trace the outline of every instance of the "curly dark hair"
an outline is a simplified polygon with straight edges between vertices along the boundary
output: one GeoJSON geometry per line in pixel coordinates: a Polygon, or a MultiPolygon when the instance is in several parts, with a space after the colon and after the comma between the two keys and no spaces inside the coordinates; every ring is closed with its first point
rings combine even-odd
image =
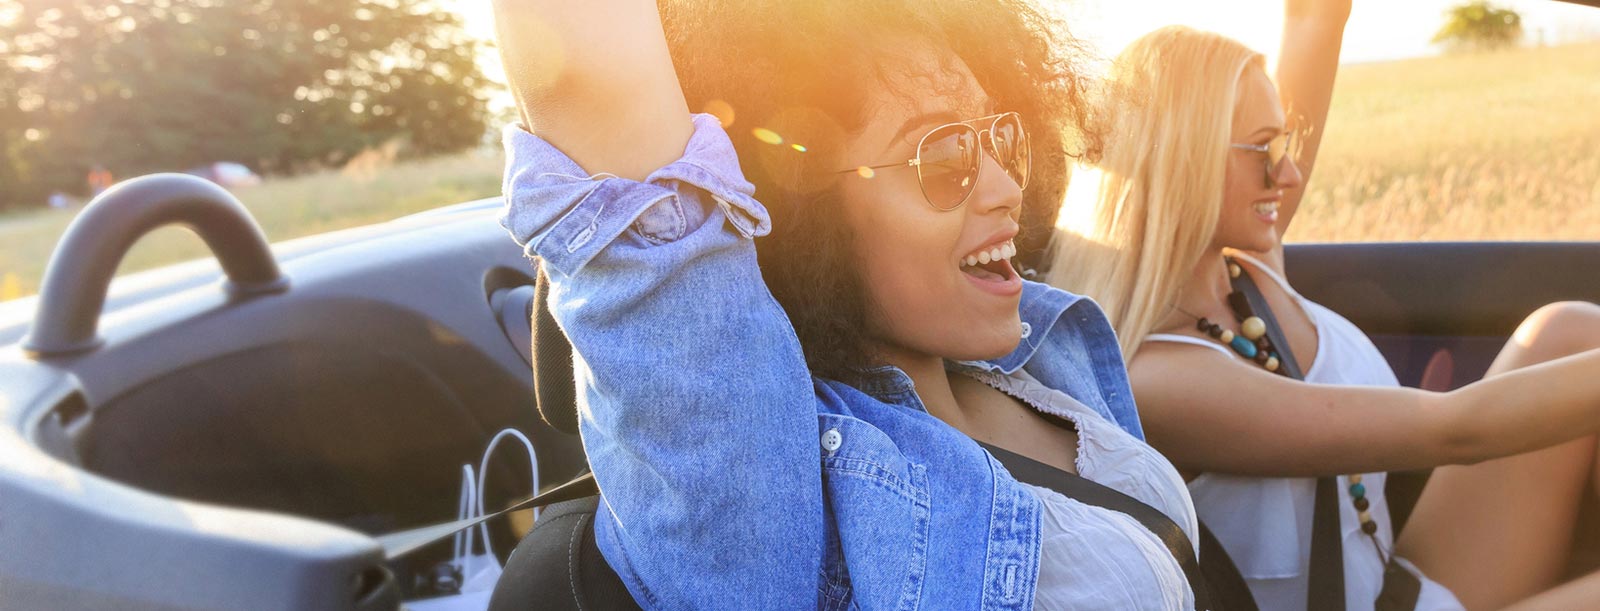
{"type": "MultiPolygon", "coordinates": [[[[756,244],[765,282],[791,319],[813,373],[840,380],[878,362],[867,341],[868,297],[853,256],[856,237],[841,219],[836,167],[819,167],[818,158],[788,146],[793,141],[815,152],[839,145],[868,121],[867,97],[883,85],[885,46],[915,39],[949,51],[970,69],[979,84],[1002,110],[1020,112],[1033,138],[1033,173],[1024,197],[1023,232],[1017,242],[1024,267],[1040,263],[1068,180],[1068,157],[1097,155],[1102,137],[1088,99],[1088,79],[1077,63],[1085,54],[1060,24],[1027,0],[657,0],[669,46],[690,110],[716,113],[727,125],[744,172],[773,216],[773,233],[756,244]],[[775,146],[774,133],[787,139],[775,146]]],[[[927,93],[898,91],[902,96],[927,93]]]]}

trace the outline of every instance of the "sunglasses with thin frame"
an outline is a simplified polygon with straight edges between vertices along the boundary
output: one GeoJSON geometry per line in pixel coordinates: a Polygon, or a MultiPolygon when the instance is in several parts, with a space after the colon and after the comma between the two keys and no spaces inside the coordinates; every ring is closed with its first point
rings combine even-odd
{"type": "Polygon", "coordinates": [[[1267,189],[1274,189],[1277,185],[1276,177],[1284,159],[1288,157],[1293,145],[1293,131],[1280,133],[1265,144],[1255,144],[1235,143],[1231,144],[1232,148],[1258,152],[1266,155],[1265,166],[1265,185],[1267,189]]]}
{"type": "Polygon", "coordinates": [[[948,211],[961,207],[975,189],[983,162],[981,147],[992,156],[1020,188],[1027,188],[1032,154],[1019,113],[1008,112],[938,126],[926,133],[918,143],[916,157],[902,162],[853,168],[838,173],[857,173],[869,178],[878,169],[912,167],[917,168],[919,184],[926,201],[937,210],[948,211]],[[985,123],[989,124],[982,130],[972,125],[985,123]]]}

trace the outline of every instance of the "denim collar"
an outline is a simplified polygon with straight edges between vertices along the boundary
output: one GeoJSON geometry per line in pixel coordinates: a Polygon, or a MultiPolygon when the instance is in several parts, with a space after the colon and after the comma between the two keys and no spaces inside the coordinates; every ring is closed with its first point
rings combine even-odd
{"type": "Polygon", "coordinates": [[[925,412],[926,408],[916,393],[914,382],[907,373],[897,367],[890,365],[882,365],[856,370],[854,375],[840,381],[882,402],[906,406],[925,412]]]}

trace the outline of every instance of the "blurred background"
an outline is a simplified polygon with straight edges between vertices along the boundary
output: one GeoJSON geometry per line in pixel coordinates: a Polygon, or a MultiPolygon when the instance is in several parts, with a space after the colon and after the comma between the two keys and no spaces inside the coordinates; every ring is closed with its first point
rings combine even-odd
{"type": "MultiPolygon", "coordinates": [[[[34,293],[51,249],[79,206],[117,180],[152,172],[189,172],[223,184],[249,206],[273,242],[378,222],[427,209],[499,194],[498,128],[515,116],[492,42],[493,27],[487,0],[0,0],[0,213],[0,301],[34,293]]],[[[1543,239],[1600,239],[1600,16],[1600,9],[1543,0],[1354,2],[1326,143],[1291,241],[1543,239]]],[[[1273,56],[1280,43],[1282,5],[1277,0],[1081,0],[1054,3],[1069,29],[1084,40],[1099,66],[1136,37],[1162,25],[1181,23],[1224,33],[1273,56]]],[[[123,263],[123,273],[205,256],[203,244],[180,229],[165,229],[142,241],[123,263]]],[[[1093,181],[1075,179],[1068,217],[1093,181]]]]}

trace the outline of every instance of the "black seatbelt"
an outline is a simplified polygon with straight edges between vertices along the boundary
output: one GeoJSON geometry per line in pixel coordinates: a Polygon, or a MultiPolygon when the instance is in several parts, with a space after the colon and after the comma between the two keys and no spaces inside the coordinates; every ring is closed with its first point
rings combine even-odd
{"type": "MultiPolygon", "coordinates": [[[[1346,592],[1344,580],[1343,539],[1338,507],[1339,499],[1337,477],[1317,477],[1313,516],[1313,527],[1307,605],[1308,611],[1340,611],[1346,608],[1346,592]]],[[[1270,306],[1250,275],[1242,270],[1232,281],[1233,293],[1228,297],[1235,312],[1248,312],[1264,321],[1268,339],[1276,347],[1280,366],[1288,377],[1303,381],[1304,375],[1270,306]]],[[[1385,571],[1384,585],[1377,601],[1377,611],[1398,611],[1414,609],[1420,590],[1420,580],[1391,560],[1385,571]]]]}
{"type": "MultiPolygon", "coordinates": [[[[1345,594],[1342,535],[1338,507],[1339,496],[1335,477],[1325,476],[1317,478],[1315,486],[1307,609],[1311,611],[1341,611],[1345,609],[1345,594]]],[[[1249,273],[1242,271],[1231,280],[1234,291],[1229,297],[1233,309],[1242,321],[1244,312],[1258,317],[1265,323],[1266,335],[1277,351],[1279,366],[1288,377],[1297,380],[1304,380],[1304,374],[1270,306],[1249,273]]]]}
{"type": "Polygon", "coordinates": [[[1198,522],[1199,534],[1199,565],[1210,589],[1214,605],[1218,608],[1233,611],[1258,611],[1258,607],[1246,582],[1233,561],[1203,520],[1198,522]]]}
{"type": "Polygon", "coordinates": [[[1003,449],[980,442],[1018,481],[1049,489],[1083,503],[1120,512],[1132,517],[1161,540],[1179,564],[1194,594],[1197,611],[1220,611],[1212,599],[1208,585],[1201,572],[1192,543],[1180,526],[1159,510],[1128,495],[1082,477],[1003,449]]]}
{"type": "Polygon", "coordinates": [[[444,539],[481,523],[511,512],[538,507],[598,494],[598,489],[592,474],[587,472],[570,481],[518,502],[491,514],[381,535],[375,538],[384,551],[386,560],[392,560],[408,554],[427,545],[444,539]]]}

